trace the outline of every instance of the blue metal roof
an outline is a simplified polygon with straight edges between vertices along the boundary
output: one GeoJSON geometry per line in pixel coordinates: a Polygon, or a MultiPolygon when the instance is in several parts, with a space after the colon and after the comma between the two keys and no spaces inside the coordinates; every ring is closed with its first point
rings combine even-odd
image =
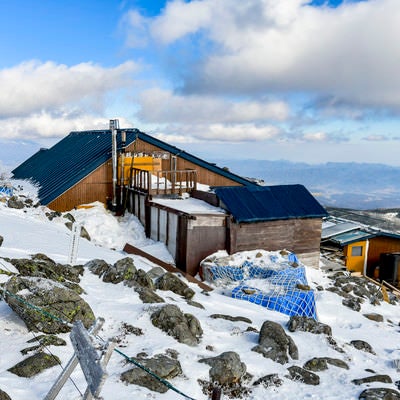
{"type": "MultiPolygon", "coordinates": [[[[92,130],[88,131],[73,132],[49,149],[41,149],[27,160],[12,171],[14,179],[30,179],[40,185],[39,194],[40,202],[45,205],[50,203],[111,158],[111,130],[92,130]]],[[[130,145],[138,138],[173,154],[244,185],[257,185],[250,181],[189,154],[177,148],[150,136],[136,129],[119,129],[126,131],[126,146],[130,145]]],[[[117,135],[118,147],[121,147],[120,135],[117,135]]]]}
{"type": "Polygon", "coordinates": [[[295,185],[259,186],[237,187],[218,187],[214,188],[215,193],[227,209],[238,223],[245,222],[257,222],[273,220],[303,218],[321,218],[329,215],[326,211],[303,185],[295,185]]]}
{"type": "Polygon", "coordinates": [[[330,238],[330,240],[342,246],[360,241],[364,241],[372,237],[375,237],[376,235],[366,231],[357,229],[352,231],[339,234],[334,236],[330,238]]]}

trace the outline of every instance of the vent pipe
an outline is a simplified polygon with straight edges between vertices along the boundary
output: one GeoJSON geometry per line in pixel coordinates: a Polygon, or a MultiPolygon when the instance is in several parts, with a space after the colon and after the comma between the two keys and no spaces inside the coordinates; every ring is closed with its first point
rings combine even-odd
{"type": "Polygon", "coordinates": [[[115,211],[117,207],[117,132],[119,128],[119,119],[110,120],[110,127],[112,139],[112,186],[113,190],[112,197],[112,210],[115,211]]]}

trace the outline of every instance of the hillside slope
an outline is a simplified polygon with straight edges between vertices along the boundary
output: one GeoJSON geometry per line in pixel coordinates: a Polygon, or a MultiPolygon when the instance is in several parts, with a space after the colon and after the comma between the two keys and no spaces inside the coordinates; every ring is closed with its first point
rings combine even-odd
{"type": "MultiPolygon", "coordinates": [[[[288,328],[288,316],[249,302],[229,297],[229,291],[220,285],[209,293],[203,292],[197,285],[186,282],[195,295],[190,300],[171,291],[155,291],[166,303],[143,303],[137,291],[121,282],[117,284],[107,283],[86,268],[79,283],[85,292],[81,295],[91,306],[96,316],[105,318],[105,323],[99,335],[103,341],[115,339],[119,350],[130,357],[146,354],[149,358],[159,354],[174,355],[180,362],[182,373],[170,380],[171,384],[192,399],[209,399],[200,382],[209,381],[210,366],[198,360],[217,356],[228,351],[235,351],[246,366],[248,377],[243,379],[235,392],[225,391],[223,398],[270,399],[359,399],[364,389],[377,387],[396,390],[395,382],[398,375],[394,363],[400,356],[398,347],[400,312],[398,303],[375,302],[366,292],[360,297],[351,291],[351,297],[359,298],[360,311],[356,311],[343,303],[345,293],[338,289],[339,283],[323,271],[306,268],[308,283],[315,292],[318,321],[331,327],[332,335],[316,334],[297,330],[291,333],[288,328]],[[151,315],[166,304],[174,304],[185,313],[194,315],[200,323],[203,331],[199,343],[193,346],[179,342],[151,324],[151,315]],[[261,327],[266,320],[278,323],[293,340],[298,349],[298,359],[290,359],[283,365],[251,350],[258,344],[261,327]],[[346,363],[348,369],[329,364],[328,369],[317,372],[320,384],[310,385],[289,378],[289,368],[295,366],[301,367],[315,357],[328,357],[346,363]],[[392,383],[379,382],[356,384],[352,380],[378,375],[388,375],[392,383]],[[272,374],[277,374],[281,385],[255,385],[256,381],[272,374]],[[374,352],[360,350],[350,343],[357,340],[368,342],[374,352]],[[381,319],[371,320],[365,314],[379,314],[381,319]],[[217,314],[233,317],[229,319],[213,317],[217,314]]],[[[40,207],[36,208],[12,209],[0,202],[0,234],[4,240],[0,248],[0,262],[3,270],[12,270],[9,258],[29,258],[32,254],[43,253],[58,263],[67,264],[71,236],[62,216],[56,216],[50,221],[46,215],[50,211],[40,207]]],[[[42,400],[62,368],[56,366],[31,378],[20,378],[7,370],[25,357],[20,351],[29,346],[28,342],[34,335],[4,301],[0,301],[0,342],[3,350],[0,359],[0,388],[14,400],[42,400]]],[[[136,245],[160,245],[147,242],[132,216],[117,218],[98,206],[95,210],[78,211],[93,241],[80,240],[77,263],[83,265],[94,259],[101,259],[111,264],[127,256],[118,245],[124,241],[135,241],[136,245]],[[101,226],[107,226],[106,234],[101,226]]],[[[171,390],[164,393],[157,393],[138,385],[121,382],[121,374],[132,367],[121,355],[114,352],[108,365],[108,376],[101,393],[104,399],[150,399],[171,400],[185,397],[171,390]]],[[[58,399],[79,399],[85,388],[84,376],[78,368],[62,390],[58,399]]],[[[68,333],[58,335],[67,341],[67,346],[50,346],[44,350],[58,355],[64,367],[73,352],[68,333]]],[[[136,268],[148,271],[155,265],[139,257],[132,257],[136,268]]],[[[10,278],[0,274],[2,283],[10,278]]],[[[358,284],[347,280],[355,288],[358,284]]]]}

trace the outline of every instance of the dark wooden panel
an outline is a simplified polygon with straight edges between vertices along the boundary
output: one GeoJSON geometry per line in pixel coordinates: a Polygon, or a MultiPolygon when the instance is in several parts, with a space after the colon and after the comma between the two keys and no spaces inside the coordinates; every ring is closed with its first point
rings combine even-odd
{"type": "Polygon", "coordinates": [[[277,250],[285,248],[296,253],[305,253],[319,251],[321,232],[321,219],[293,219],[289,220],[270,221],[248,224],[239,224],[235,232],[231,230],[231,252],[244,251],[258,248],[268,250],[277,250]],[[233,245],[236,238],[236,243],[233,247],[233,245]]]}
{"type": "Polygon", "coordinates": [[[186,263],[186,272],[193,276],[197,274],[201,261],[211,254],[219,250],[224,250],[226,245],[226,231],[225,226],[198,226],[187,231],[187,240],[186,263]]]}

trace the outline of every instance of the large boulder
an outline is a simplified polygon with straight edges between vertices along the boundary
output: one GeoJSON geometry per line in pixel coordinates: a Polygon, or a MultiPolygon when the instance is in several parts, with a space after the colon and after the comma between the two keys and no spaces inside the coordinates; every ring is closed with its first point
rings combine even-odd
{"type": "Polygon", "coordinates": [[[296,345],[292,338],[284,332],[285,331],[280,324],[272,321],[265,321],[261,328],[259,336],[259,344],[251,350],[261,354],[265,357],[282,364],[289,362],[289,356],[293,359],[298,359],[298,350],[296,345]]]}
{"type": "Polygon", "coordinates": [[[151,315],[151,320],[154,326],[158,327],[169,335],[175,338],[178,342],[193,346],[198,344],[203,333],[200,323],[197,318],[190,314],[183,314],[181,310],[175,305],[168,304],[168,305],[162,307],[151,315]]]}
{"type": "Polygon", "coordinates": [[[25,323],[30,330],[53,334],[70,331],[70,327],[67,323],[73,323],[74,321],[81,320],[85,327],[89,328],[96,319],[91,308],[77,293],[57,282],[48,279],[33,277],[14,276],[10,278],[6,285],[6,293],[5,300],[9,305],[20,317],[25,323]]]}
{"type": "Polygon", "coordinates": [[[207,364],[211,366],[209,373],[211,381],[219,383],[221,385],[229,385],[234,383],[238,383],[246,373],[247,368],[245,364],[240,360],[240,356],[236,352],[231,351],[225,352],[215,357],[200,359],[199,362],[207,364]]]}
{"type": "MultiPolygon", "coordinates": [[[[152,358],[139,357],[134,360],[161,378],[168,380],[173,378],[182,373],[181,365],[178,360],[169,357],[165,355],[159,354],[152,358]]],[[[168,391],[168,387],[139,367],[135,367],[125,372],[121,376],[121,380],[126,383],[133,384],[145,387],[155,392],[164,393],[168,391]]]]}

